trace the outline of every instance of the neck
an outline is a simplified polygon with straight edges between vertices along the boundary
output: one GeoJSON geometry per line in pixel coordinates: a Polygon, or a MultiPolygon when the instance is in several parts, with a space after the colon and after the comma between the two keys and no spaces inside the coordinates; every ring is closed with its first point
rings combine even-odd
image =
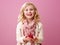
{"type": "Polygon", "coordinates": [[[29,23],[34,19],[27,19],[28,23],[29,23]]]}

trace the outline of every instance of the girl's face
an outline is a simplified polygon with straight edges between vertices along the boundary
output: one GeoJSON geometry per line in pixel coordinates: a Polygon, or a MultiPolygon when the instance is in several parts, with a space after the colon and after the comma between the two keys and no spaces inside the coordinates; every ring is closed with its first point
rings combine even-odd
{"type": "Polygon", "coordinates": [[[34,13],[35,13],[34,9],[32,5],[27,6],[24,10],[24,16],[28,19],[30,19],[34,17],[34,13]]]}

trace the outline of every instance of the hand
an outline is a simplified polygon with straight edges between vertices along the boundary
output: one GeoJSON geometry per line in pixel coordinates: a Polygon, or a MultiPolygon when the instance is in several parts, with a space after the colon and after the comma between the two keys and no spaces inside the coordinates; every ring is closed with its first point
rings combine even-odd
{"type": "Polygon", "coordinates": [[[28,42],[27,38],[25,38],[23,39],[24,43],[27,43],[28,42]]]}
{"type": "Polygon", "coordinates": [[[26,43],[32,40],[30,37],[27,37],[23,39],[24,43],[26,43]]]}
{"type": "Polygon", "coordinates": [[[33,42],[35,41],[35,39],[30,37],[26,37],[28,41],[33,42]]]}
{"type": "Polygon", "coordinates": [[[31,42],[37,42],[38,40],[38,38],[36,37],[32,38],[28,37],[26,37],[23,41],[26,43],[30,41],[31,42]]]}
{"type": "Polygon", "coordinates": [[[38,38],[36,36],[34,39],[35,42],[38,42],[38,38]]]}

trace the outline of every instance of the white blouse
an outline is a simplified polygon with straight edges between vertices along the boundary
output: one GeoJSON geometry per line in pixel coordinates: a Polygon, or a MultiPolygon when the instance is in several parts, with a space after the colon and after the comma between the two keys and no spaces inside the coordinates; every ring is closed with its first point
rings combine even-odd
{"type": "MultiPolygon", "coordinates": [[[[20,43],[18,44],[16,45],[21,45],[19,44],[24,42],[23,41],[23,40],[25,37],[23,34],[22,26],[22,22],[20,22],[17,24],[16,33],[16,37],[17,43],[20,43]]],[[[41,22],[39,22],[36,26],[35,33],[36,31],[35,35],[39,40],[35,43],[37,44],[38,43],[42,43],[43,41],[43,27],[41,22]]],[[[25,44],[23,44],[23,45],[24,45],[25,44]]]]}

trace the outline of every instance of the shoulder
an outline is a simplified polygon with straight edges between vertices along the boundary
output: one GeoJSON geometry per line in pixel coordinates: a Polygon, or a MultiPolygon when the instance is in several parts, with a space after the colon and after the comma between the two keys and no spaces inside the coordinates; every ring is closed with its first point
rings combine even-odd
{"type": "Polygon", "coordinates": [[[38,22],[37,24],[40,29],[43,25],[42,22],[38,22]]]}
{"type": "Polygon", "coordinates": [[[20,22],[17,24],[17,28],[21,28],[22,24],[22,22],[20,22]]]}

